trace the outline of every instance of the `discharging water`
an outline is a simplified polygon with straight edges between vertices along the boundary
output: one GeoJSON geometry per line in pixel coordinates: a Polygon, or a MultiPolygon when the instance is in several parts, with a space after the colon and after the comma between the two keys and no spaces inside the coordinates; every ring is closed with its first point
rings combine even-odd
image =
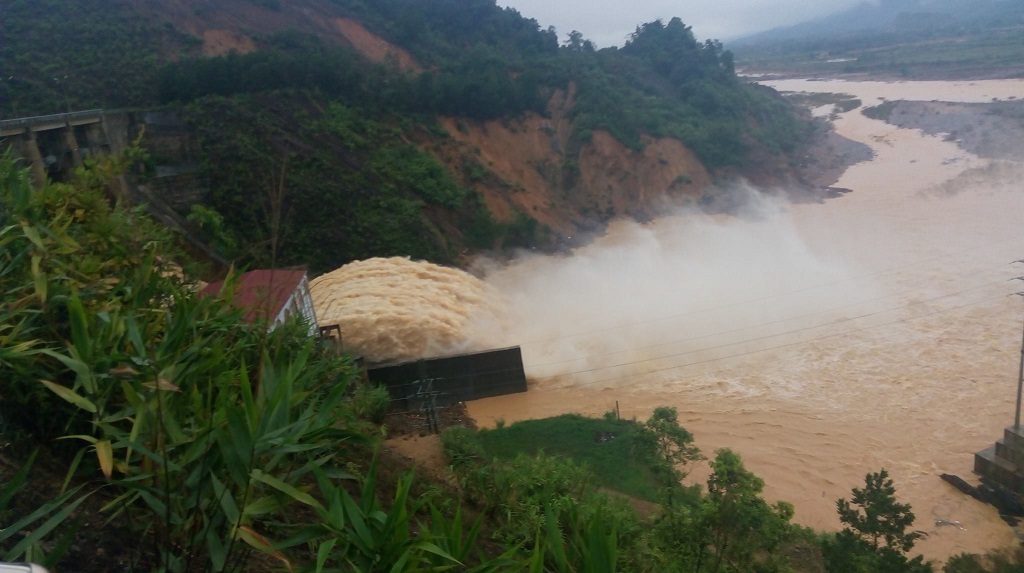
{"type": "Polygon", "coordinates": [[[490,316],[500,303],[500,295],[483,282],[463,271],[399,257],[372,259],[351,263],[311,281],[310,288],[319,322],[323,325],[340,325],[346,348],[372,362],[394,362],[444,354],[466,344],[465,329],[469,316],[490,316]]]}
{"type": "MultiPolygon", "coordinates": [[[[567,256],[526,256],[510,263],[481,261],[473,271],[483,282],[465,273],[395,258],[354,264],[312,282],[319,313],[330,307],[341,313],[345,339],[379,360],[521,344],[531,389],[526,393],[469,403],[470,413],[482,425],[575,412],[599,416],[619,403],[622,415],[644,419],[658,405],[674,406],[704,452],[730,447],[766,482],[766,498],[793,502],[798,523],[825,529],[839,528],[834,501],[863,483],[864,474],[886,467],[895,479],[898,495],[913,505],[919,528],[930,535],[915,548],[931,559],[1010,546],[1015,536],[992,508],[968,498],[938,479],[943,471],[972,479],[973,452],[989,446],[1012,421],[1024,304],[1011,294],[1024,288],[1024,266],[1009,263],[1024,256],[1024,169],[1021,162],[994,164],[959,150],[955,143],[868,119],[857,110],[840,115],[836,123],[839,133],[872,146],[876,159],[850,168],[836,185],[853,191],[821,204],[784,205],[750,191],[747,211],[737,218],[683,213],[645,225],[615,223],[604,238],[567,256]],[[935,526],[936,520],[959,521],[963,528],[935,526]]],[[[879,98],[978,102],[1024,96],[1024,81],[894,83],[788,81],[773,83],[776,89],[850,93],[872,106],[879,98]]]]}
{"type": "MultiPolygon", "coordinates": [[[[989,446],[1012,421],[1024,304],[1010,293],[1021,290],[1024,265],[1008,264],[1024,256],[1024,171],[1020,163],[995,165],[957,149],[956,143],[868,119],[855,109],[836,120],[839,133],[873,147],[876,159],[850,168],[836,185],[854,191],[821,204],[752,205],[749,216],[737,218],[680,215],[647,225],[619,224],[602,240],[565,258],[530,259],[489,272],[486,280],[509,299],[533,384],[527,394],[471,402],[469,411],[481,424],[547,416],[568,411],[599,415],[619,404],[624,415],[645,418],[656,405],[674,405],[706,454],[725,446],[741,453],[748,467],[766,480],[766,498],[792,501],[798,522],[819,528],[839,528],[834,501],[862,483],[864,474],[885,467],[894,476],[899,496],[913,505],[918,527],[930,535],[915,548],[932,559],[1011,546],[1015,536],[991,508],[965,496],[938,479],[943,471],[972,479],[973,452],[989,446]],[[965,529],[934,526],[942,519],[959,521],[965,529]]],[[[978,102],[1024,95],[1024,81],[899,83],[789,82],[775,84],[776,89],[851,93],[873,106],[879,98],[978,102]]]]}

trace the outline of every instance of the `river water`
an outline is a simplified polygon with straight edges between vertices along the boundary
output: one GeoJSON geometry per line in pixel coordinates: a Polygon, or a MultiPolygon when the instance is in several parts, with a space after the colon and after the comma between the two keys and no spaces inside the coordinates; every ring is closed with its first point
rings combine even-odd
{"type": "MultiPolygon", "coordinates": [[[[938,479],[941,472],[953,473],[972,481],[973,452],[991,445],[1012,422],[1024,305],[1013,293],[1024,289],[1024,265],[1009,263],[1024,256],[1024,170],[1019,162],[998,165],[960,150],[954,142],[866,118],[857,110],[841,114],[835,122],[838,133],[871,146],[876,158],[849,168],[836,185],[853,191],[820,204],[781,205],[752,192],[742,217],[681,213],[646,225],[616,223],[604,238],[565,257],[525,257],[510,264],[480,264],[475,272],[502,295],[509,314],[504,319],[480,320],[467,329],[483,345],[522,344],[530,385],[528,393],[469,403],[470,414],[482,425],[577,412],[599,416],[619,404],[623,416],[645,419],[656,405],[673,405],[706,454],[727,446],[741,454],[748,468],[766,480],[765,499],[793,502],[798,523],[824,529],[838,529],[835,501],[863,483],[864,474],[886,467],[894,478],[899,498],[912,504],[919,529],[929,534],[915,549],[930,559],[1011,546],[1016,538],[992,508],[966,497],[938,479]],[[936,520],[958,520],[963,528],[935,525],[936,520]]],[[[1024,96],[1024,81],[928,82],[887,83],[789,80],[768,83],[779,90],[848,93],[871,105],[885,99],[980,102],[1024,96]]]]}

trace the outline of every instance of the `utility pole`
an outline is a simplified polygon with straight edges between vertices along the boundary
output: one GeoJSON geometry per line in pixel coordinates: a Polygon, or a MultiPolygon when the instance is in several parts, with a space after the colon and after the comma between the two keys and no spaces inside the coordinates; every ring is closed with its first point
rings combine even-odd
{"type": "MultiPolygon", "coordinates": [[[[1024,336],[1022,336],[1021,355],[1019,370],[1017,394],[1015,414],[1015,421],[1014,425],[1015,429],[1019,431],[1020,427],[1022,396],[1022,391],[1024,391],[1024,336]]],[[[1014,293],[1020,296],[1024,296],[1024,291],[1016,293],[1014,293]]]]}
{"type": "MultiPolygon", "coordinates": [[[[1019,369],[1017,393],[1015,408],[1015,417],[1014,428],[1018,433],[1020,429],[1022,398],[1022,393],[1024,393],[1024,333],[1022,335],[1021,355],[1019,369]]],[[[1010,280],[1020,280],[1024,281],[1024,275],[1010,280]]],[[[1019,296],[1024,296],[1024,291],[1014,293],[1019,296]]],[[[1014,261],[1015,264],[1019,262],[1024,263],[1024,259],[1014,261]]]]}

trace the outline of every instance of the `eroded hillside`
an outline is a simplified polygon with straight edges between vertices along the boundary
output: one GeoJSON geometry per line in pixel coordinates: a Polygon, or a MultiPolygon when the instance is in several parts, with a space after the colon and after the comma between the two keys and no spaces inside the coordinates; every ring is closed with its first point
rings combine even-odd
{"type": "MultiPolygon", "coordinates": [[[[560,44],[555,33],[490,0],[440,0],[429,5],[409,0],[382,0],[371,5],[357,0],[222,0],[147,0],[140,2],[77,0],[12,1],[4,20],[5,55],[35,51],[37,58],[15,58],[19,81],[0,84],[14,107],[36,114],[87,107],[169,108],[180,113],[193,156],[210,188],[196,197],[203,229],[238,247],[227,255],[251,263],[305,264],[322,271],[359,257],[404,255],[453,264],[468,252],[515,247],[555,249],[574,243],[617,217],[649,218],[682,205],[713,202],[717,182],[742,177],[774,185],[801,183],[793,159],[811,131],[785,102],[736,78],[731,55],[716,42],[700,42],[680,20],[643,24],[625,48],[597,51],[585,41],[560,44]],[[71,28],[67,37],[85,50],[40,41],[54,25],[71,28]],[[130,27],[131,35],[118,38],[104,31],[130,27]],[[45,79],[66,69],[86,73],[67,73],[56,83],[45,79]],[[145,62],[125,70],[117,58],[145,62]]],[[[158,168],[184,159],[157,153],[145,178],[176,170],[158,168]]]]}

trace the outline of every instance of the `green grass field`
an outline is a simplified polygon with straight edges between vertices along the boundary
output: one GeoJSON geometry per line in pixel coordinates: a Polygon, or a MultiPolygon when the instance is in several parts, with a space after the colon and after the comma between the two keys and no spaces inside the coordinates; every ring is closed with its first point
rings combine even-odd
{"type": "Polygon", "coordinates": [[[501,459],[512,459],[519,453],[534,454],[541,451],[568,457],[585,464],[594,472],[600,485],[632,496],[654,502],[659,501],[659,493],[652,469],[634,458],[632,450],[634,434],[639,425],[631,421],[587,418],[574,413],[551,418],[518,422],[504,428],[481,430],[478,435],[487,455],[501,459]],[[594,438],[602,433],[613,435],[613,439],[603,442],[594,438]]]}

